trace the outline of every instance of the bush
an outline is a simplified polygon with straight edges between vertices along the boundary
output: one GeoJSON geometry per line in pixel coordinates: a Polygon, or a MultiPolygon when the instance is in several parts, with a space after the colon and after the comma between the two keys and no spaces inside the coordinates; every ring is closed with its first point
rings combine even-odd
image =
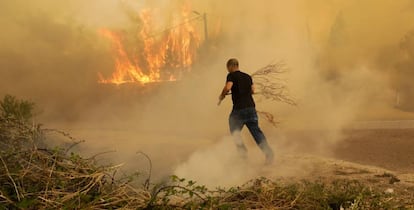
{"type": "Polygon", "coordinates": [[[34,103],[26,100],[19,100],[15,97],[10,95],[6,95],[0,103],[0,115],[4,118],[11,118],[23,121],[28,121],[33,117],[34,103]]]}

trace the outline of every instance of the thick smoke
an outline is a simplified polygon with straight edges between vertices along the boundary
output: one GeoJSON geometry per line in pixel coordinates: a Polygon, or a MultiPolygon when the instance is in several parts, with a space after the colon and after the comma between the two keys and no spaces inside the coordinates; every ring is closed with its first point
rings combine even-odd
{"type": "MultiPolygon", "coordinates": [[[[119,151],[110,158],[112,162],[136,160],[135,151],[142,150],[150,154],[154,159],[156,171],[160,174],[167,174],[177,168],[176,173],[204,180],[202,168],[223,163],[227,166],[237,165],[230,156],[223,156],[224,161],[217,161],[214,156],[229,147],[227,119],[231,106],[229,98],[220,107],[216,107],[217,97],[226,75],[224,64],[229,57],[239,57],[242,70],[251,73],[272,61],[282,60],[289,66],[290,72],[286,76],[291,92],[298,100],[298,108],[267,101],[258,101],[258,109],[274,113],[282,123],[280,129],[275,130],[263,120],[262,124],[271,144],[279,153],[299,150],[305,148],[319,152],[329,152],[330,147],[341,140],[341,130],[354,120],[395,118],[408,115],[407,110],[413,109],[411,99],[414,92],[412,82],[414,62],[414,26],[412,22],[414,5],[410,0],[367,0],[362,2],[357,0],[301,0],[285,1],[279,0],[262,2],[254,1],[168,1],[164,0],[150,1],[117,0],[67,1],[40,0],[35,2],[18,0],[0,2],[1,24],[5,32],[0,34],[0,95],[11,94],[37,102],[38,120],[50,126],[68,129],[88,140],[84,150],[91,154],[108,148],[119,151]],[[135,31],[139,21],[135,12],[147,7],[156,8],[166,16],[156,18],[165,27],[170,14],[185,3],[189,3],[195,11],[207,14],[209,37],[208,43],[202,48],[192,72],[179,82],[144,87],[129,85],[119,87],[97,84],[98,72],[109,73],[113,71],[114,63],[109,42],[98,34],[98,30],[104,27],[135,31]],[[307,134],[297,135],[298,130],[302,133],[309,130],[322,130],[313,148],[309,146],[307,134]],[[199,149],[203,151],[191,154],[199,149]],[[228,143],[213,144],[224,141],[228,143]]],[[[260,155],[248,135],[244,134],[246,142],[256,158],[260,160],[260,155]]],[[[253,172],[232,180],[242,181],[258,174],[253,172]]],[[[241,174],[248,169],[237,166],[231,174],[241,174]]],[[[215,166],[217,176],[223,176],[223,165],[215,166]]],[[[203,23],[200,19],[197,25],[203,35],[203,23]]]]}

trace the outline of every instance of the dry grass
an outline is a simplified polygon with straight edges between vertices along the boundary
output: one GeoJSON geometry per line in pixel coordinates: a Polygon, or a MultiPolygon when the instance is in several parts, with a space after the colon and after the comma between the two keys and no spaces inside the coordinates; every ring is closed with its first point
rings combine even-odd
{"type": "MultiPolygon", "coordinates": [[[[131,186],[125,179],[117,180],[114,177],[119,166],[114,166],[106,167],[95,164],[94,158],[88,159],[83,158],[73,153],[69,153],[70,149],[54,148],[56,149],[41,148],[36,145],[41,145],[45,137],[44,132],[53,132],[50,130],[44,130],[37,126],[28,126],[20,121],[0,118],[0,138],[1,142],[0,157],[1,162],[0,171],[0,179],[2,183],[0,190],[0,206],[6,206],[12,208],[27,208],[29,207],[37,209],[52,208],[87,208],[100,209],[126,207],[136,208],[145,205],[145,201],[149,199],[149,193],[142,189],[137,189],[131,186]]],[[[78,143],[74,141],[74,146],[78,143]]]]}

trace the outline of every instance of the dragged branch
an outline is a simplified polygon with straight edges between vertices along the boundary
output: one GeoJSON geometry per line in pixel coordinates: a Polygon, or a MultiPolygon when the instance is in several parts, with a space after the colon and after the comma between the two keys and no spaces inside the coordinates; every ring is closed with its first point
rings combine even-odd
{"type": "Polygon", "coordinates": [[[289,71],[285,63],[280,61],[276,63],[270,64],[258,70],[251,75],[254,81],[255,86],[258,94],[264,97],[265,99],[282,102],[291,105],[296,106],[297,104],[295,99],[290,94],[285,80],[281,78],[281,75],[289,71]]]}
{"type": "Polygon", "coordinates": [[[260,116],[265,118],[266,120],[267,121],[275,127],[277,127],[277,125],[281,122],[276,121],[274,115],[268,112],[262,111],[257,110],[257,112],[260,116]]]}

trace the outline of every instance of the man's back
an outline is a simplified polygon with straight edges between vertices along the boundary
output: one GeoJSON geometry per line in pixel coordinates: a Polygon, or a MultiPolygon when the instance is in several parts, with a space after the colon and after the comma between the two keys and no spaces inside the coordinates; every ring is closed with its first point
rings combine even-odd
{"type": "Polygon", "coordinates": [[[227,75],[227,82],[231,81],[233,84],[232,88],[231,88],[233,104],[233,109],[242,109],[251,107],[255,107],[255,104],[252,95],[252,88],[253,82],[251,76],[243,72],[239,71],[235,71],[230,73],[227,75]]]}

